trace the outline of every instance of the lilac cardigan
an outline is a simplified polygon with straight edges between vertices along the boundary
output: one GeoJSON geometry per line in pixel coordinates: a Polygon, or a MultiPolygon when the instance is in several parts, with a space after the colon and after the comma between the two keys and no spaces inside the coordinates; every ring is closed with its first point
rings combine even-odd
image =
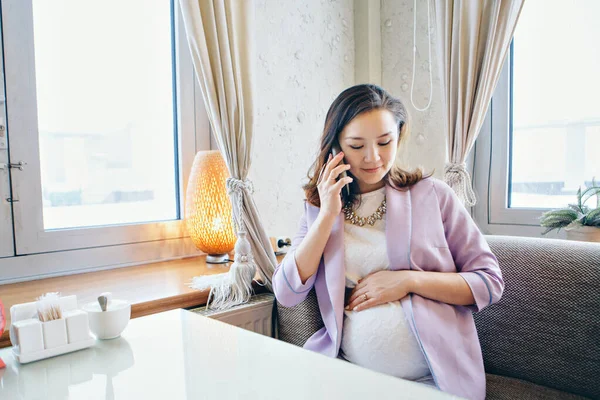
{"type": "MultiPolygon", "coordinates": [[[[408,191],[398,191],[386,184],[386,243],[390,269],[448,272],[455,272],[465,279],[475,297],[475,304],[470,306],[454,306],[412,294],[403,298],[401,304],[428,363],[436,385],[442,391],[472,399],[485,399],[486,383],[481,350],[472,314],[499,300],[505,287],[496,257],[492,254],[485,239],[451,188],[443,182],[434,178],[427,178],[414,185],[408,191]]],[[[316,273],[302,284],[294,257],[295,251],[321,210],[305,201],[305,211],[298,231],[286,256],[277,267],[273,276],[273,288],[277,299],[283,306],[292,307],[303,301],[314,285],[324,326],[307,340],[304,348],[337,358],[341,342],[345,285],[344,247],[344,216],[341,212],[335,222],[316,273]]]]}

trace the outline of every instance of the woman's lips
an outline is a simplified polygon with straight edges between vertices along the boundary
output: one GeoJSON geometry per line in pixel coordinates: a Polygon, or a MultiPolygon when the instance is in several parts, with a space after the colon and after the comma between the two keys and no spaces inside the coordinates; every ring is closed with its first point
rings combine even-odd
{"type": "Polygon", "coordinates": [[[378,168],[370,169],[364,169],[362,170],[368,173],[374,173],[378,171],[381,167],[376,167],[378,168]]]}

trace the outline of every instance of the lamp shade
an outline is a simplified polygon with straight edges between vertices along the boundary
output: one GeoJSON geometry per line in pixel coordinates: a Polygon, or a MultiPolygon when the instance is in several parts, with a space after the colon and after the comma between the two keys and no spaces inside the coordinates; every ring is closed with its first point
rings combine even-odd
{"type": "Polygon", "coordinates": [[[236,240],[234,232],[232,218],[232,209],[226,187],[226,183],[229,173],[221,153],[217,150],[201,151],[196,154],[189,179],[186,194],[185,218],[187,230],[196,247],[205,253],[211,255],[223,255],[233,251],[236,240]]]}

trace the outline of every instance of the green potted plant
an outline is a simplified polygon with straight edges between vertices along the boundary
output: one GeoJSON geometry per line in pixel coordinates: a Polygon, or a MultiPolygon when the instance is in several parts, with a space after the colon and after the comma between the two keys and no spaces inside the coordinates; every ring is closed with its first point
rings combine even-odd
{"type": "Polygon", "coordinates": [[[567,235],[567,239],[574,240],[600,242],[600,187],[593,178],[591,187],[582,191],[581,186],[577,192],[577,204],[568,204],[568,207],[553,210],[543,213],[540,218],[541,226],[547,228],[542,234],[544,235],[555,229],[565,228],[567,235]],[[596,208],[588,207],[586,203],[592,196],[596,196],[596,208]]]}

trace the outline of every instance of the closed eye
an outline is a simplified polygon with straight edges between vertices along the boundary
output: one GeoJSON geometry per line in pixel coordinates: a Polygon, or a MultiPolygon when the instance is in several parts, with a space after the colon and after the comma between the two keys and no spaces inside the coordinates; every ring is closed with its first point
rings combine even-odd
{"type": "MultiPolygon", "coordinates": [[[[380,146],[385,146],[389,145],[392,140],[387,141],[389,142],[383,143],[379,143],[380,146]]],[[[356,146],[349,146],[353,149],[360,149],[364,146],[360,146],[354,147],[356,146]]]]}

